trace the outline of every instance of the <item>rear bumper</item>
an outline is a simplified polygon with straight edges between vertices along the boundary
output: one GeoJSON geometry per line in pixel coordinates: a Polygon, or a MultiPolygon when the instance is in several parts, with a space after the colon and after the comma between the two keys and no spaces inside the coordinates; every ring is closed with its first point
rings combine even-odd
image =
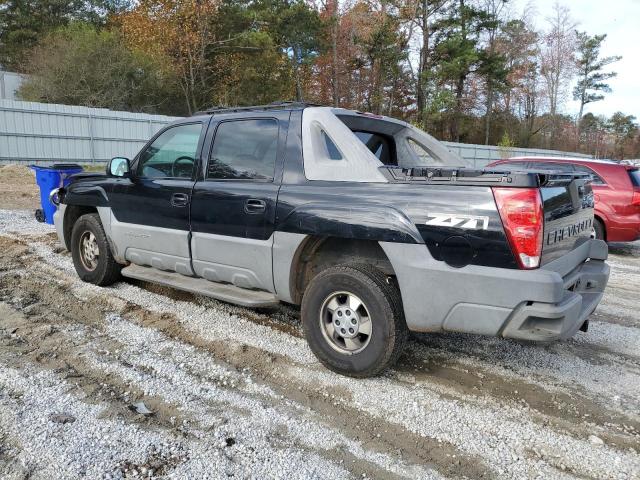
{"type": "Polygon", "coordinates": [[[607,245],[599,240],[589,240],[568,254],[536,270],[529,271],[473,266],[454,268],[432,259],[424,245],[381,243],[394,268],[400,287],[407,324],[410,330],[423,332],[438,331],[453,331],[540,341],[556,340],[572,337],[595,309],[601,299],[609,277],[609,267],[604,261],[607,257],[607,245]]]}
{"type": "Polygon", "coordinates": [[[577,332],[600,302],[609,276],[609,266],[602,260],[591,260],[580,265],[569,277],[570,286],[565,283],[564,295],[561,301],[557,303],[531,302],[522,304],[514,310],[508,319],[501,333],[503,337],[527,340],[546,341],[570,338],[577,332]]]}

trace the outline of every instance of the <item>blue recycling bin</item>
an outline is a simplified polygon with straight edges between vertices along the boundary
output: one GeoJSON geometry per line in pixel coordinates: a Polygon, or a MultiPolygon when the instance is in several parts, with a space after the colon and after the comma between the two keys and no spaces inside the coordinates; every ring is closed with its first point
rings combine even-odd
{"type": "Polygon", "coordinates": [[[36,182],[40,189],[41,209],[36,210],[35,215],[38,221],[50,224],[54,223],[53,218],[54,214],[58,207],[52,203],[49,198],[50,193],[53,189],[65,186],[70,182],[70,176],[83,171],[82,167],[76,164],[64,164],[60,163],[49,166],[43,166],[31,165],[30,168],[35,172],[36,182]]]}

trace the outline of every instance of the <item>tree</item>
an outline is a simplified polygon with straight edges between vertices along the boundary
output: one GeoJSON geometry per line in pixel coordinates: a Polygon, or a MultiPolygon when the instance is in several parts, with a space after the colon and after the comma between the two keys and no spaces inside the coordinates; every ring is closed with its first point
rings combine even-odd
{"type": "Polygon", "coordinates": [[[611,93],[611,88],[606,82],[618,74],[615,72],[602,72],[603,69],[613,63],[621,60],[622,56],[613,56],[600,58],[600,49],[607,35],[600,35],[590,36],[585,32],[576,31],[578,57],[577,64],[579,75],[578,83],[574,89],[573,94],[574,100],[580,101],[580,106],[578,118],[578,123],[582,119],[584,108],[587,104],[600,101],[606,97],[600,92],[611,93]]]}
{"type": "Polygon", "coordinates": [[[565,98],[567,88],[575,72],[574,62],[575,42],[575,23],[571,17],[569,9],[563,6],[556,0],[554,7],[554,15],[548,19],[549,29],[543,38],[543,47],[541,53],[541,74],[544,78],[549,104],[549,112],[551,120],[551,146],[555,147],[555,141],[559,133],[559,120],[555,117],[559,114],[559,109],[565,98]]]}
{"type": "Polygon", "coordinates": [[[484,0],[484,9],[490,17],[495,20],[491,22],[487,22],[486,31],[486,47],[482,53],[482,61],[479,72],[485,81],[485,136],[484,141],[485,145],[489,145],[491,123],[496,92],[507,87],[507,82],[508,72],[506,65],[507,59],[498,51],[498,40],[500,29],[502,25],[501,16],[508,0],[484,0]]]}
{"type": "Polygon", "coordinates": [[[23,72],[27,54],[39,41],[47,33],[57,28],[67,25],[73,21],[83,21],[97,25],[102,24],[108,14],[126,8],[129,0],[4,0],[0,6],[0,66],[17,71],[23,72]]]}
{"type": "Polygon", "coordinates": [[[24,100],[106,108],[129,111],[162,112],[172,112],[171,97],[175,98],[177,91],[171,89],[171,85],[175,85],[157,62],[141,53],[130,51],[117,31],[97,31],[94,26],[82,23],[74,23],[47,35],[31,53],[26,68],[29,77],[19,90],[19,94],[24,100]]]}
{"type": "MultiPolygon", "coordinates": [[[[434,17],[440,13],[451,0],[413,0],[413,9],[409,3],[407,15],[410,21],[410,32],[413,32],[413,25],[417,26],[420,37],[420,46],[417,70],[415,75],[416,91],[416,98],[419,123],[426,127],[428,120],[428,98],[430,90],[429,83],[433,66],[431,61],[432,49],[431,41],[432,31],[434,27],[434,17]]],[[[410,39],[411,33],[408,34],[410,39]]]]}
{"type": "Polygon", "coordinates": [[[434,62],[437,66],[437,71],[441,81],[449,85],[453,92],[455,101],[450,124],[450,138],[454,141],[461,141],[460,125],[463,113],[465,92],[470,76],[475,73],[479,73],[491,76],[497,73],[500,57],[485,51],[480,42],[481,36],[490,29],[495,28],[498,21],[492,13],[469,5],[466,0],[457,0],[444,13],[444,18],[440,19],[438,23],[439,30],[434,55],[434,62]]]}
{"type": "Polygon", "coordinates": [[[614,140],[614,157],[618,159],[624,159],[625,155],[625,144],[633,140],[636,135],[638,135],[638,125],[635,123],[636,117],[631,115],[626,115],[621,112],[615,112],[609,120],[607,125],[609,133],[611,134],[614,140]]]}
{"type": "Polygon", "coordinates": [[[588,113],[580,118],[579,131],[581,136],[580,143],[585,151],[593,154],[595,158],[600,158],[603,156],[604,152],[607,130],[607,119],[602,116],[596,116],[592,113],[588,113]]]}
{"type": "Polygon", "coordinates": [[[303,101],[302,70],[310,65],[318,54],[319,46],[320,18],[317,11],[311,8],[302,0],[258,0],[255,5],[261,19],[267,23],[267,28],[275,42],[290,61],[294,75],[295,82],[296,100],[303,101]]]}
{"type": "Polygon", "coordinates": [[[134,9],[119,16],[118,21],[130,46],[156,58],[169,59],[169,66],[177,77],[183,93],[186,108],[189,114],[207,105],[211,96],[213,86],[208,78],[210,73],[207,62],[208,50],[228,44],[232,39],[219,40],[214,36],[211,27],[213,17],[218,7],[218,3],[211,0],[141,0],[134,9]]]}

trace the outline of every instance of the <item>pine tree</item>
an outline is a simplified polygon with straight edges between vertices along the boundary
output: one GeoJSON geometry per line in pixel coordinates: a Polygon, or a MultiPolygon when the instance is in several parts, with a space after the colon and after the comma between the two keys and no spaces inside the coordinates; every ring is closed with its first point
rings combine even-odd
{"type": "Polygon", "coordinates": [[[573,94],[574,100],[580,101],[580,108],[578,118],[578,123],[582,118],[585,105],[603,100],[604,96],[601,92],[608,93],[612,91],[607,81],[617,76],[617,72],[603,72],[604,68],[620,60],[622,56],[612,56],[600,58],[600,51],[602,44],[607,36],[606,34],[600,35],[590,36],[585,32],[580,32],[576,31],[578,55],[577,64],[579,75],[578,83],[574,89],[573,94]]]}

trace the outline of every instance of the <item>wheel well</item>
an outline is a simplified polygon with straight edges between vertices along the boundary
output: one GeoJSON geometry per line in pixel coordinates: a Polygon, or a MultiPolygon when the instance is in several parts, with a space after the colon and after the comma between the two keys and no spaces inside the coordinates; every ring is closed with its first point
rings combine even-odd
{"type": "Polygon", "coordinates": [[[290,281],[291,297],[295,303],[300,303],[305,290],[310,281],[321,271],[332,266],[349,263],[356,263],[373,265],[388,276],[396,276],[391,263],[377,241],[349,239],[330,237],[309,237],[299,246],[291,266],[290,281]]]}
{"type": "Polygon", "coordinates": [[[69,249],[70,248],[71,236],[72,230],[75,223],[81,216],[90,213],[97,213],[97,209],[94,207],[86,206],[68,205],[65,210],[64,220],[63,224],[64,232],[63,230],[65,243],[69,249]]]}

